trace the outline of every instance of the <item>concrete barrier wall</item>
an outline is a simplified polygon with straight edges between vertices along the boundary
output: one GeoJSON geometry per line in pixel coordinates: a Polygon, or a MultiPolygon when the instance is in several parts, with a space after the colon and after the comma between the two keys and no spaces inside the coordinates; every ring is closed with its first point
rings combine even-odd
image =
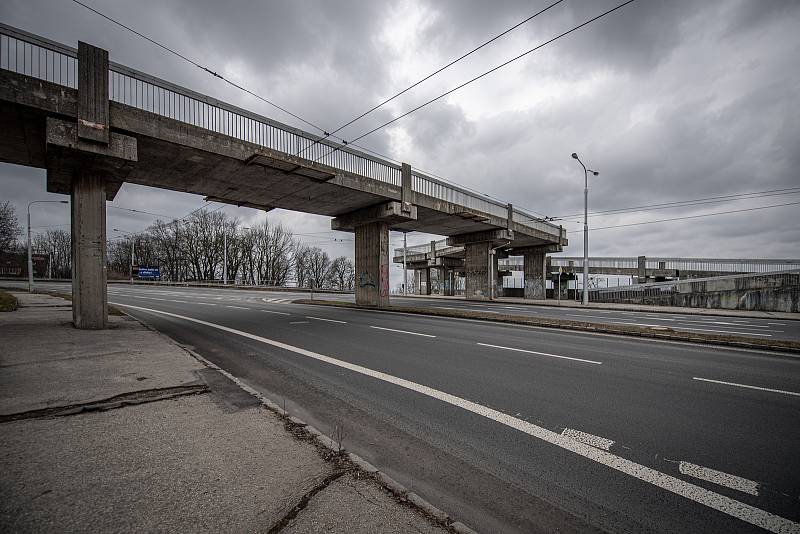
{"type": "Polygon", "coordinates": [[[590,291],[590,300],[594,302],[639,304],[701,308],[788,312],[800,312],[800,271],[787,271],[778,273],[737,275],[712,278],[628,286],[590,291]]]}

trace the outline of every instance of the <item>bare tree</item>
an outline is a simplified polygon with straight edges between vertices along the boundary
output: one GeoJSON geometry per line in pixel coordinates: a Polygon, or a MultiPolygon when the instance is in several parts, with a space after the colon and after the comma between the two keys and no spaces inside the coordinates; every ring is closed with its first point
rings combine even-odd
{"type": "Polygon", "coordinates": [[[331,265],[329,273],[330,282],[330,286],[339,290],[349,290],[353,288],[355,273],[354,263],[349,259],[343,256],[341,256],[334,259],[331,265]]]}
{"type": "Polygon", "coordinates": [[[185,259],[185,233],[180,227],[179,223],[175,221],[168,223],[158,221],[147,230],[152,237],[153,245],[156,251],[157,259],[152,265],[159,265],[162,279],[177,281],[185,280],[188,275],[188,265],[185,259]]]}
{"type": "Polygon", "coordinates": [[[297,244],[290,231],[279,224],[271,224],[266,220],[261,223],[252,227],[242,235],[242,265],[247,279],[254,283],[273,285],[285,285],[292,268],[292,254],[297,244]]]}
{"type": "Polygon", "coordinates": [[[207,280],[216,279],[218,274],[221,274],[221,265],[223,254],[223,230],[225,219],[225,214],[218,211],[212,212],[198,211],[191,214],[184,226],[185,232],[185,257],[191,267],[193,278],[197,280],[207,280]]]}
{"type": "Polygon", "coordinates": [[[69,232],[61,229],[51,229],[42,234],[37,234],[33,240],[32,247],[37,253],[48,254],[50,258],[50,269],[53,277],[58,278],[71,278],[71,237],[69,232]]]}
{"type": "Polygon", "coordinates": [[[308,250],[308,269],[307,274],[312,287],[319,288],[327,287],[330,278],[331,260],[327,253],[318,247],[314,247],[308,250]]]}
{"type": "Polygon", "coordinates": [[[21,234],[21,227],[17,218],[14,207],[9,200],[0,204],[0,253],[4,253],[9,252],[16,248],[17,237],[21,234]]]}
{"type": "Polygon", "coordinates": [[[295,277],[297,287],[307,287],[309,284],[309,271],[310,249],[309,247],[298,243],[294,250],[293,259],[293,266],[295,277]]]}

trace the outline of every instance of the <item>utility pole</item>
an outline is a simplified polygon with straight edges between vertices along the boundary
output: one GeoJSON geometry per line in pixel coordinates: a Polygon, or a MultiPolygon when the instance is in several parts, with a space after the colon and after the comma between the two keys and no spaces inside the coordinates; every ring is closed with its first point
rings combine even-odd
{"type": "Polygon", "coordinates": [[[583,270],[583,305],[588,305],[588,278],[589,274],[588,255],[588,173],[590,172],[595,176],[599,175],[599,172],[587,168],[579,158],[577,153],[572,153],[572,157],[580,163],[584,170],[585,177],[584,200],[584,247],[583,270]]]}
{"type": "Polygon", "coordinates": [[[31,206],[36,203],[56,203],[67,204],[69,201],[43,200],[29,202],[27,209],[27,241],[28,239],[27,254],[28,280],[28,289],[32,294],[34,285],[33,280],[32,246],[31,217],[31,206]]]}
{"type": "Polygon", "coordinates": [[[406,256],[407,250],[406,252],[407,246],[407,233],[403,231],[403,240],[404,238],[403,247],[403,271],[404,275],[403,288],[403,292],[404,296],[407,296],[407,260],[406,256]]]}
{"type": "Polygon", "coordinates": [[[132,286],[133,282],[133,271],[135,259],[135,236],[132,236],[131,241],[131,253],[130,276],[130,283],[132,286]]]}
{"type": "Polygon", "coordinates": [[[29,203],[27,214],[27,238],[28,242],[27,253],[28,286],[29,293],[33,293],[33,273],[32,254],[31,231],[31,224],[30,205],[29,203]]]}
{"type": "Polygon", "coordinates": [[[224,247],[223,270],[223,283],[226,287],[227,285],[228,278],[227,273],[227,231],[223,228],[224,247]]]}

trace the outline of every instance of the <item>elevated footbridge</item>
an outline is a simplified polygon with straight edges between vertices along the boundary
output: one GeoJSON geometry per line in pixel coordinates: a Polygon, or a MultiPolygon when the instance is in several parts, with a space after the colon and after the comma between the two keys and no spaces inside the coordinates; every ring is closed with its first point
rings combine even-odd
{"type": "Polygon", "coordinates": [[[419,172],[408,164],[389,161],[315,135],[109,60],[109,52],[82,42],[76,49],[0,23],[0,161],[47,169],[47,191],[73,195],[72,207],[76,308],[85,310],[86,324],[105,325],[105,272],[105,199],[111,200],[124,182],[203,195],[212,201],[267,210],[280,208],[333,217],[332,229],[355,232],[357,302],[379,306],[389,303],[389,230],[442,234],[465,246],[468,263],[475,264],[468,281],[467,298],[490,298],[491,252],[497,246],[539,248],[566,245],[566,230],[516,207],[419,172]]]}

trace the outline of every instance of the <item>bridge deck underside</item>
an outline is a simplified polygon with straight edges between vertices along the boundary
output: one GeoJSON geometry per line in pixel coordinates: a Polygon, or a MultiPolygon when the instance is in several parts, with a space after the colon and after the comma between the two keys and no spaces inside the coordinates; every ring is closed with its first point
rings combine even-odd
{"type": "MultiPolygon", "coordinates": [[[[112,198],[121,184],[125,182],[202,195],[221,202],[264,209],[280,208],[334,217],[387,201],[401,199],[401,186],[339,170],[136,108],[111,101],[110,121],[111,131],[137,138],[138,161],[126,168],[124,174],[109,177],[112,198]]],[[[72,172],[54,161],[55,150],[48,151],[46,144],[46,117],[56,117],[70,121],[77,121],[77,90],[2,70],[0,74],[0,161],[48,169],[48,191],[69,193],[72,172]]],[[[414,192],[411,200],[417,207],[418,219],[393,225],[391,229],[449,235],[477,232],[505,227],[505,219],[488,217],[481,221],[470,217],[466,208],[414,192]]],[[[545,235],[532,230],[528,236],[517,227],[514,244],[534,245],[559,241],[557,235],[545,235]]]]}

